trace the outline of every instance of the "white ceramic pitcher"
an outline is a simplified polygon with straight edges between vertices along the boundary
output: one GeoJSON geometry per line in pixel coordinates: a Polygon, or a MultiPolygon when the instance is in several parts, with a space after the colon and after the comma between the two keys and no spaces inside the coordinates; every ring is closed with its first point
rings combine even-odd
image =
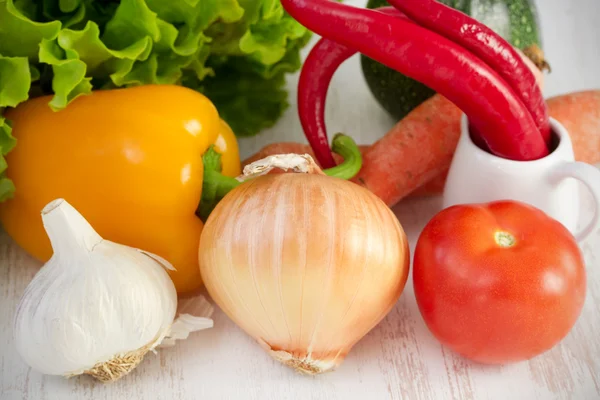
{"type": "Polygon", "coordinates": [[[467,118],[463,114],[461,122],[461,135],[450,168],[443,195],[443,208],[458,204],[479,203],[508,199],[525,202],[542,210],[563,224],[579,241],[583,240],[598,227],[600,220],[600,170],[592,165],[574,161],[574,154],[569,134],[559,122],[551,118],[551,128],[558,141],[556,148],[547,156],[541,159],[532,161],[515,161],[498,157],[487,152],[476,146],[469,135],[467,118]],[[581,231],[576,232],[580,211],[579,188],[576,180],[581,181],[591,192],[594,198],[595,210],[591,221],[581,231]]]}

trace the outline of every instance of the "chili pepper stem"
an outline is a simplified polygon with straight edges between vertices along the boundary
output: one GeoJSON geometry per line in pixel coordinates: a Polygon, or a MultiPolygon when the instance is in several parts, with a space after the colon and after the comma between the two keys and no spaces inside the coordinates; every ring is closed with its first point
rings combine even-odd
{"type": "Polygon", "coordinates": [[[332,151],[342,157],[344,161],[338,165],[324,170],[325,174],[329,176],[348,180],[356,176],[362,167],[362,156],[354,140],[350,137],[341,133],[337,133],[332,140],[332,151]]]}
{"type": "MultiPolygon", "coordinates": [[[[221,173],[221,155],[211,145],[202,157],[204,167],[203,186],[201,200],[196,213],[199,218],[205,222],[212,211],[217,204],[222,199],[232,190],[242,184],[238,179],[226,176],[221,173]]],[[[352,179],[360,170],[362,166],[362,156],[360,150],[355,142],[351,137],[344,134],[339,133],[334,136],[332,143],[332,151],[341,156],[344,161],[335,167],[323,170],[323,173],[328,176],[348,180],[352,179]]]]}

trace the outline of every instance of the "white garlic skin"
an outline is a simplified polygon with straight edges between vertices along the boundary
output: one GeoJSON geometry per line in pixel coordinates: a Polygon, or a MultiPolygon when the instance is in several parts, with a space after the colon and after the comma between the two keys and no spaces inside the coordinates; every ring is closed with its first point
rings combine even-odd
{"type": "Polygon", "coordinates": [[[64,200],[56,200],[45,208],[44,222],[54,250],[54,255],[39,271],[28,286],[18,306],[14,322],[14,331],[16,347],[23,360],[32,368],[42,373],[52,375],[78,375],[98,364],[109,360],[118,355],[137,350],[145,346],[155,347],[169,331],[175,316],[177,305],[176,290],[163,265],[149,255],[139,250],[104,240],[99,236],[81,215],[64,200]]]}

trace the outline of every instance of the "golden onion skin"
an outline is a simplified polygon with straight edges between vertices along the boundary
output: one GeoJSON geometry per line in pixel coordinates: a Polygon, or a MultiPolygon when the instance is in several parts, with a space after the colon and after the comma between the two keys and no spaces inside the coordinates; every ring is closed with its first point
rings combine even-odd
{"type": "Polygon", "coordinates": [[[212,299],[236,324],[265,347],[273,357],[302,372],[310,374],[325,372],[338,366],[353,346],[384,318],[400,297],[408,277],[410,257],[406,234],[393,212],[377,197],[367,190],[349,181],[316,174],[282,173],[262,176],[245,183],[228,193],[212,212],[205,225],[199,248],[199,261],[202,278],[212,299]]]}

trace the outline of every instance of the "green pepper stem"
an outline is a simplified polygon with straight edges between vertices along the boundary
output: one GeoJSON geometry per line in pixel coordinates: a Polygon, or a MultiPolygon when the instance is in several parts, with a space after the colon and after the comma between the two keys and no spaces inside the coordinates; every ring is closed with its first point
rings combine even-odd
{"type": "MultiPolygon", "coordinates": [[[[196,212],[200,219],[205,222],[212,211],[216,206],[220,200],[224,198],[228,193],[243,183],[236,179],[222,174],[221,155],[214,150],[214,146],[210,146],[202,157],[204,167],[203,184],[203,188],[200,203],[196,212]]],[[[348,180],[354,177],[360,170],[362,166],[362,158],[360,150],[352,138],[339,132],[333,139],[332,144],[332,151],[342,157],[344,161],[335,167],[323,170],[327,176],[339,178],[348,180]]]]}
{"type": "Polygon", "coordinates": [[[204,167],[203,182],[203,186],[201,200],[196,213],[202,221],[205,221],[214,208],[223,197],[241,183],[234,178],[226,176],[221,173],[222,168],[221,163],[221,155],[214,150],[214,146],[210,146],[202,157],[204,167]]]}

